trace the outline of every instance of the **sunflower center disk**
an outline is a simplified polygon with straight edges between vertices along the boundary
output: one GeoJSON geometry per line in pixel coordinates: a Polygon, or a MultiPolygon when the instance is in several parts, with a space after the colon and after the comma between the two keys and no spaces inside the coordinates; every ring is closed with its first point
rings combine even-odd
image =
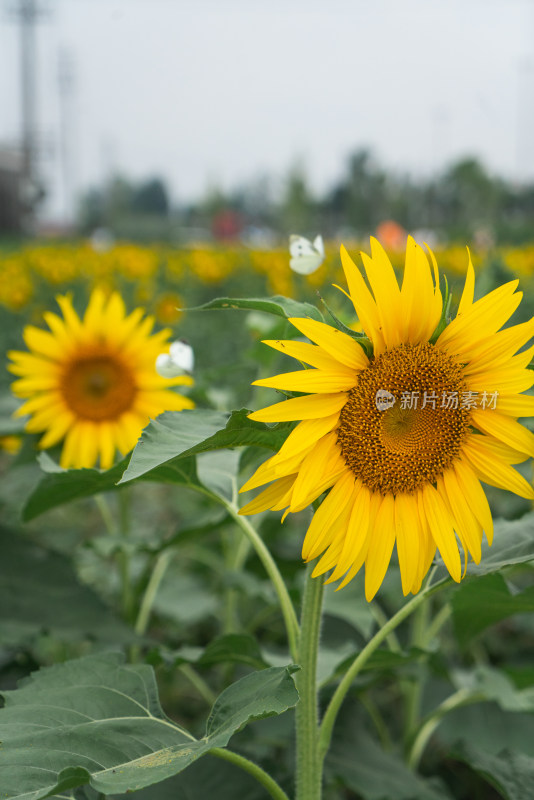
{"type": "Polygon", "coordinates": [[[100,354],[78,355],[67,367],[61,381],[61,391],[68,406],[77,417],[93,421],[113,421],[120,417],[122,413],[131,409],[137,393],[137,389],[130,370],[115,354],[100,354]]]}
{"type": "Polygon", "coordinates": [[[350,391],[348,400],[341,413],[338,435],[338,440],[346,463],[353,472],[369,489],[383,494],[412,493],[427,483],[433,483],[451,464],[459,454],[469,428],[470,412],[463,398],[466,386],[462,379],[462,367],[444,353],[427,343],[417,345],[403,344],[374,358],[367,369],[359,374],[357,385],[350,391]]]}

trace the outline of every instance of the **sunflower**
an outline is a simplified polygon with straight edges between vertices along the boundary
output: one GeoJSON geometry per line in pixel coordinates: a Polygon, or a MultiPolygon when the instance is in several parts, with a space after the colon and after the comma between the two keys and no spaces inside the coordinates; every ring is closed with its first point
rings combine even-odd
{"type": "Polygon", "coordinates": [[[503,328],[521,301],[515,279],[474,302],[474,270],[469,256],[466,279],[455,319],[447,319],[435,258],[429,250],[432,269],[423,249],[408,238],[402,288],[386,254],[376,239],[371,240],[371,257],[362,253],[367,282],[342,246],[341,255],[348,293],[365,334],[360,337],[308,318],[294,318],[289,321],[310,342],[290,340],[265,341],[269,346],[313,367],[254,382],[258,385],[301,394],[249,415],[252,420],[271,422],[300,420],[278,452],[259,467],[241,491],[272,484],[241,509],[242,514],[254,514],[268,509],[298,512],[328,491],[312,517],[302,548],[305,561],[319,558],[312,575],[318,576],[332,570],[329,581],[340,580],[340,589],[365,565],[365,594],[372,600],[383,580],[396,543],[403,593],[418,592],[437,551],[455,582],[462,578],[461,551],[479,563],[483,532],[491,545],[493,533],[492,516],[481,482],[511,491],[525,498],[534,498],[533,488],[512,466],[534,455],[534,436],[516,420],[534,413],[534,397],[520,394],[534,385],[534,372],[528,369],[534,348],[524,349],[534,333],[534,320],[503,328]]]}
{"type": "Polygon", "coordinates": [[[30,352],[10,351],[8,355],[12,362],[7,368],[20,378],[12,384],[13,393],[27,401],[16,412],[16,416],[31,415],[26,427],[29,432],[45,432],[38,445],[42,448],[48,448],[64,440],[60,462],[62,467],[92,467],[99,459],[101,468],[108,469],[113,463],[116,449],[124,454],[131,450],[148,421],[165,410],[180,410],[193,407],[192,401],[169,389],[179,384],[192,385],[192,379],[186,375],[169,379],[156,374],[155,359],[166,347],[171,332],[167,329],[151,335],[154,319],[144,316],[140,307],[127,316],[122,297],[116,292],[107,297],[101,289],[94,289],[82,320],[75,311],[70,296],[59,296],[57,300],[63,316],[48,312],[43,315],[51,332],[32,326],[25,327],[23,335],[30,352]]]}

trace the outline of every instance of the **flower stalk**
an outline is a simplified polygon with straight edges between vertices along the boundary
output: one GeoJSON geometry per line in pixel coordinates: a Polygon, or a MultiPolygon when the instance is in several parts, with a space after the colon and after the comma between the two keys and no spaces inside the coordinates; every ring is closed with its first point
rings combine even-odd
{"type": "Polygon", "coordinates": [[[301,628],[299,646],[299,663],[302,669],[296,676],[296,682],[299,693],[299,701],[296,708],[296,800],[320,800],[322,793],[322,761],[319,757],[318,749],[319,739],[317,681],[317,660],[319,647],[324,585],[323,579],[311,578],[313,567],[309,565],[306,572],[301,621],[301,628]]]}

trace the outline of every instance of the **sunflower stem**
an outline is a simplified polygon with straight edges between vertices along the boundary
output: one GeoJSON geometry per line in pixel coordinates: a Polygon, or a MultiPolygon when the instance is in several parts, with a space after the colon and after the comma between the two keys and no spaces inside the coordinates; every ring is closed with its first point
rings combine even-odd
{"type": "Polygon", "coordinates": [[[179,669],[182,673],[196,689],[200,696],[204,699],[208,706],[212,706],[215,702],[216,696],[204,679],[198,674],[190,664],[181,664],[179,669]]]}
{"type": "MultiPolygon", "coordinates": [[[[420,708],[423,683],[421,676],[417,676],[408,682],[405,698],[405,742],[409,742],[418,726],[419,722],[420,708]]],[[[424,645],[425,636],[429,620],[429,605],[425,603],[419,606],[412,620],[411,643],[411,647],[418,648],[424,645]]]]}
{"type": "Polygon", "coordinates": [[[354,660],[342,679],[330,701],[320,727],[319,750],[319,757],[323,760],[329,748],[336,718],[344,699],[354,680],[370,657],[385,639],[431,595],[449,583],[449,579],[444,579],[431,587],[429,582],[424,589],[407,603],[391,618],[376,633],[354,660]]]}
{"type": "Polygon", "coordinates": [[[127,549],[127,545],[130,529],[130,519],[129,496],[128,492],[123,491],[118,493],[119,513],[119,534],[121,538],[121,545],[118,555],[118,559],[121,581],[121,588],[122,606],[124,618],[128,621],[132,621],[133,607],[133,594],[131,582],[130,565],[130,555],[127,549]]]}
{"type": "Polygon", "coordinates": [[[443,626],[448,620],[452,613],[450,604],[446,603],[435,616],[431,622],[430,622],[424,635],[423,645],[428,646],[437,635],[443,626]]]}
{"type": "Polygon", "coordinates": [[[250,523],[246,517],[240,516],[237,506],[223,497],[205,490],[199,490],[203,493],[216,500],[223,505],[250,542],[273,584],[280,603],[286,629],[291,657],[298,664],[299,626],[294,607],[285,583],[271,554],[256,530],[250,523]]]}
{"type": "Polygon", "coordinates": [[[318,724],[317,663],[320,635],[322,603],[324,587],[324,580],[310,577],[314,567],[309,564],[306,573],[301,619],[301,630],[299,646],[299,662],[301,669],[296,676],[296,683],[299,694],[299,700],[296,709],[296,800],[320,800],[322,785],[322,761],[318,756],[319,729],[318,724]]]}
{"type": "Polygon", "coordinates": [[[361,703],[369,715],[374,725],[384,751],[388,752],[392,750],[392,741],[386,724],[383,717],[375,703],[364,693],[362,693],[359,698],[361,703]]]}
{"type": "Polygon", "coordinates": [[[414,740],[411,749],[408,759],[408,765],[415,771],[418,767],[424,751],[433,733],[440,723],[443,717],[449,712],[459,707],[473,703],[477,703],[484,699],[484,695],[472,691],[467,689],[460,689],[445,700],[428,716],[414,740]]]}
{"type": "Polygon", "coordinates": [[[135,624],[134,629],[137,634],[142,635],[146,632],[148,625],[153,604],[162,580],[173,556],[173,552],[169,550],[164,550],[158,555],[143,596],[135,624]]]}
{"type": "Polygon", "coordinates": [[[258,765],[243,756],[224,748],[214,748],[209,751],[209,754],[231,763],[240,768],[255,778],[267,791],[274,800],[289,800],[288,796],[275,780],[258,765]]]}

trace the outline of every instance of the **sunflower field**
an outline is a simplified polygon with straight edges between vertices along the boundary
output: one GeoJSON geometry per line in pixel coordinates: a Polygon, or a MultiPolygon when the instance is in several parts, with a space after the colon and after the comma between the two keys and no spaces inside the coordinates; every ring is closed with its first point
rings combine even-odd
{"type": "Polygon", "coordinates": [[[462,244],[430,251],[409,238],[404,251],[386,252],[377,241],[327,245],[323,263],[308,275],[291,270],[288,250],[252,250],[238,245],[176,247],[116,243],[96,248],[85,242],[0,246],[0,327],[5,355],[0,391],[0,692],[0,799],[111,800],[133,796],[142,800],[293,800],[530,800],[534,795],[534,360],[534,246],[471,252],[462,244]]]}

